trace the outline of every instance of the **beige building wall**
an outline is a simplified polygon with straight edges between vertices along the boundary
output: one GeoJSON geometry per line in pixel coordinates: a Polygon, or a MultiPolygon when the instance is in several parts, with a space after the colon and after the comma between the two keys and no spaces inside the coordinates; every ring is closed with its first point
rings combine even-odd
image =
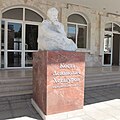
{"type": "MultiPolygon", "coordinates": [[[[107,14],[107,12],[105,11],[97,11],[90,8],[79,5],[61,3],[57,1],[58,2],[53,2],[50,0],[8,0],[0,0],[0,20],[3,12],[6,10],[15,6],[25,6],[33,9],[40,13],[45,19],[47,10],[51,7],[56,7],[59,11],[59,20],[64,24],[66,32],[67,30],[67,20],[68,16],[74,13],[77,13],[84,16],[86,19],[88,23],[88,44],[88,48],[86,49],[80,49],[77,51],[81,52],[85,52],[86,54],[86,65],[87,67],[98,66],[102,66],[102,61],[103,47],[104,29],[106,23],[111,22],[115,22],[119,23],[120,21],[120,16],[113,15],[111,14],[107,14]]],[[[0,43],[1,45],[1,41],[0,43]]]]}

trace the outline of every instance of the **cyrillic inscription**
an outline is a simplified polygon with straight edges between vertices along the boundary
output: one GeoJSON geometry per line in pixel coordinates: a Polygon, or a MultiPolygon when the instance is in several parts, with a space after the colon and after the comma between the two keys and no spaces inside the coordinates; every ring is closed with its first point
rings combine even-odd
{"type": "Polygon", "coordinates": [[[62,78],[58,79],[54,78],[53,77],[54,83],[68,83],[79,82],[80,80],[80,78],[62,78]]]}
{"type": "Polygon", "coordinates": [[[60,72],[54,71],[53,75],[56,76],[65,76],[76,75],[80,75],[80,72],[78,71],[74,71],[70,72],[66,71],[64,72],[60,72]]]}
{"type": "Polygon", "coordinates": [[[79,71],[76,71],[77,66],[74,64],[70,64],[60,63],[59,65],[59,69],[64,69],[65,71],[60,71],[58,72],[55,70],[52,75],[54,76],[53,81],[54,84],[52,88],[59,88],[74,87],[79,87],[80,77],[81,75],[79,71]],[[66,71],[68,69],[72,69],[72,71],[68,70],[70,71],[66,71]],[[72,77],[73,76],[75,77],[72,77]]]}
{"type": "Polygon", "coordinates": [[[73,64],[68,64],[60,63],[60,69],[68,69],[75,68],[77,67],[73,64]]]}

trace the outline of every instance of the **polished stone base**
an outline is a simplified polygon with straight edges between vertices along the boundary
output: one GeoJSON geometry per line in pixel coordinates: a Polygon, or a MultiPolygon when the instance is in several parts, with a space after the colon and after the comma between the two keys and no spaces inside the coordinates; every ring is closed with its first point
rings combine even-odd
{"type": "Polygon", "coordinates": [[[85,55],[86,54],[77,52],[59,51],[37,51],[39,52],[33,54],[33,99],[37,105],[45,115],[57,114],[66,112],[78,110],[83,108],[84,102],[84,87],[85,67],[85,55]]]}
{"type": "Polygon", "coordinates": [[[55,114],[49,115],[45,115],[36,103],[32,98],[31,101],[31,102],[33,106],[39,114],[43,119],[44,120],[66,120],[73,119],[77,117],[79,117],[85,115],[84,111],[83,110],[83,109],[76,110],[72,111],[66,112],[55,114]]]}

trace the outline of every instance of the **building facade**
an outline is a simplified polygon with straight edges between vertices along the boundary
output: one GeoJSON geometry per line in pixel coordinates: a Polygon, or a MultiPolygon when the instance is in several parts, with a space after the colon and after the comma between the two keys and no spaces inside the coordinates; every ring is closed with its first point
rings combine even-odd
{"type": "Polygon", "coordinates": [[[70,38],[77,44],[78,48],[77,52],[86,52],[86,67],[106,66],[110,66],[115,65],[119,66],[120,62],[120,25],[120,16],[116,14],[109,13],[105,11],[101,11],[95,10],[86,6],[78,5],[80,4],[63,3],[46,0],[9,0],[11,1],[5,0],[0,0],[0,22],[1,26],[0,39],[0,47],[1,45],[0,54],[0,67],[4,69],[13,68],[11,69],[18,68],[27,68],[32,67],[32,53],[38,51],[39,35],[40,34],[39,29],[42,21],[47,18],[46,14],[48,9],[51,7],[56,7],[59,12],[59,21],[63,23],[67,34],[68,38],[70,38]]]}

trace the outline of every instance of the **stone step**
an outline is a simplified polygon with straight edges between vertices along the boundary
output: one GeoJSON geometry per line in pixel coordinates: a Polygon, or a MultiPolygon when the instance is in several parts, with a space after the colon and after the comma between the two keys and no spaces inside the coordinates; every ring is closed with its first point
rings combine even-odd
{"type": "Polygon", "coordinates": [[[92,87],[94,87],[97,86],[95,87],[100,86],[105,86],[109,85],[120,84],[120,82],[103,82],[95,83],[91,82],[93,83],[85,83],[85,87],[87,88],[92,87]]]}
{"type": "Polygon", "coordinates": [[[32,94],[32,69],[17,69],[15,70],[1,70],[0,73],[0,96],[6,96],[19,95],[28,94],[32,94]]]}
{"type": "Polygon", "coordinates": [[[28,73],[26,69],[26,73],[24,70],[17,71],[19,70],[13,70],[12,72],[9,70],[2,70],[4,71],[0,71],[0,80],[5,79],[12,79],[23,78],[32,77],[32,71],[29,71],[28,69],[28,73]]]}
{"type": "Polygon", "coordinates": [[[98,77],[100,76],[96,77],[86,77],[85,80],[88,81],[94,81],[92,82],[97,81],[102,81],[107,80],[108,81],[112,80],[112,81],[116,80],[120,80],[120,76],[111,76],[113,77],[107,76],[98,77]]]}
{"type": "Polygon", "coordinates": [[[111,82],[106,81],[104,82],[93,82],[95,83],[91,82],[85,82],[85,87],[87,87],[98,86],[105,85],[116,84],[120,84],[120,82],[119,81],[111,82]]]}
{"type": "Polygon", "coordinates": [[[85,85],[86,87],[99,86],[103,85],[116,84],[120,84],[120,75],[116,74],[112,75],[105,75],[101,76],[97,75],[99,76],[95,75],[97,76],[93,76],[89,77],[87,75],[85,81],[85,85]]]}
{"type": "Polygon", "coordinates": [[[115,72],[113,73],[95,73],[97,74],[93,73],[86,73],[85,77],[86,75],[86,77],[90,77],[103,76],[117,76],[115,75],[120,76],[120,72],[115,72]]]}
{"type": "Polygon", "coordinates": [[[10,96],[23,95],[28,95],[33,93],[33,91],[31,90],[20,90],[22,91],[18,91],[6,92],[0,92],[0,97],[10,96]]]}
{"type": "Polygon", "coordinates": [[[32,83],[23,83],[21,84],[10,84],[4,85],[0,85],[0,93],[3,92],[11,92],[15,91],[18,92],[16,91],[27,90],[32,90],[32,83]]]}
{"type": "Polygon", "coordinates": [[[23,83],[27,83],[32,82],[32,77],[27,77],[29,78],[18,78],[14,79],[16,78],[12,79],[4,79],[0,80],[0,85],[7,84],[18,84],[19,82],[19,84],[23,83]]]}

